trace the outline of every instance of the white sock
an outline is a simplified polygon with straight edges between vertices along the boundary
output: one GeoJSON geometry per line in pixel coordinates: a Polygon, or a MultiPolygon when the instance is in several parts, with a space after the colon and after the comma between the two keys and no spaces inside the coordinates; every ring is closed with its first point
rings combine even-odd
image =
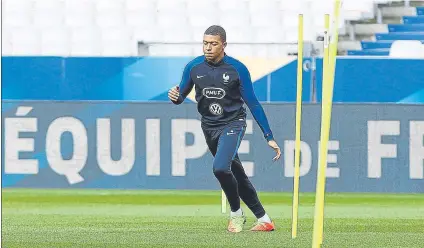
{"type": "Polygon", "coordinates": [[[241,208],[240,207],[237,211],[233,212],[231,211],[230,215],[231,217],[238,216],[242,216],[243,214],[243,212],[241,208]]]}
{"type": "Polygon", "coordinates": [[[267,215],[269,214],[264,213],[266,214],[262,217],[258,219],[259,222],[264,223],[270,223],[272,222],[269,216],[267,215]]]}

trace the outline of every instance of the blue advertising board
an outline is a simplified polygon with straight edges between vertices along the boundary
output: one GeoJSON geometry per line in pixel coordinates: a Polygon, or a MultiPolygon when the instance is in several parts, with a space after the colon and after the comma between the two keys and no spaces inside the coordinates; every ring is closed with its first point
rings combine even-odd
{"type": "MultiPolygon", "coordinates": [[[[176,106],[170,103],[102,102],[75,101],[71,102],[42,101],[3,101],[2,116],[2,179],[3,187],[58,188],[171,189],[218,189],[218,184],[212,172],[212,157],[208,151],[200,125],[200,120],[195,104],[189,103],[176,106]]],[[[328,155],[327,192],[403,192],[424,193],[424,105],[374,104],[334,104],[328,155]]],[[[282,148],[283,156],[278,162],[271,162],[275,152],[267,146],[259,127],[249,114],[246,134],[239,148],[239,156],[248,175],[259,191],[292,191],[294,155],[294,132],[295,104],[263,104],[276,140],[282,148]]],[[[301,156],[301,191],[308,192],[315,191],[319,144],[321,106],[317,104],[306,104],[303,109],[301,156]]]]}

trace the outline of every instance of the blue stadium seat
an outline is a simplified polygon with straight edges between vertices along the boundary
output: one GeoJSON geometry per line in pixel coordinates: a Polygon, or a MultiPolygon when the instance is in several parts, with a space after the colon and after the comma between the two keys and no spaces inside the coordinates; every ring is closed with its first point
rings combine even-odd
{"type": "Polygon", "coordinates": [[[376,33],[375,35],[377,40],[424,40],[424,32],[406,32],[402,33],[376,33]]]}
{"type": "MultiPolygon", "coordinates": [[[[382,41],[361,41],[362,50],[363,49],[389,49],[393,43],[395,41],[391,40],[386,40],[382,41]]],[[[424,44],[424,40],[423,40],[420,42],[424,44]]]]}
{"type": "Polygon", "coordinates": [[[388,24],[388,28],[389,32],[424,32],[424,24],[388,24]]]}
{"type": "Polygon", "coordinates": [[[358,56],[388,56],[390,52],[390,49],[369,49],[365,50],[349,50],[347,54],[349,55],[358,56]]]}
{"type": "Polygon", "coordinates": [[[361,41],[361,45],[362,49],[386,49],[390,48],[393,42],[394,41],[376,41],[378,42],[372,41],[361,41]]]}
{"type": "Polygon", "coordinates": [[[424,15],[424,7],[417,7],[417,15],[424,15]]]}
{"type": "Polygon", "coordinates": [[[420,15],[418,16],[404,16],[403,18],[403,22],[406,24],[424,24],[424,15],[420,15]]]}

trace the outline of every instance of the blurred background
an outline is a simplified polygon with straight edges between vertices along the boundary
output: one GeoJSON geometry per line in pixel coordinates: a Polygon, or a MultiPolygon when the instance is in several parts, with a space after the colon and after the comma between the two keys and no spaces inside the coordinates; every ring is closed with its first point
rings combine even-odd
{"type": "MultiPolygon", "coordinates": [[[[68,0],[3,0],[2,48],[3,70],[3,99],[78,100],[138,100],[143,101],[166,100],[166,91],[179,82],[182,70],[187,62],[194,57],[202,54],[202,33],[212,24],[222,25],[227,31],[228,42],[227,53],[237,58],[247,65],[255,82],[256,92],[261,101],[294,101],[298,24],[298,14],[303,13],[305,18],[304,33],[304,100],[315,101],[320,99],[322,43],[324,14],[333,14],[333,1],[245,0],[68,0]]],[[[424,101],[417,96],[411,101],[411,95],[421,90],[422,74],[416,60],[423,58],[424,20],[423,1],[358,0],[344,0],[342,7],[339,29],[338,64],[336,74],[335,101],[392,102],[424,101]],[[408,58],[408,62],[391,59],[408,58]]]]}
{"type": "MultiPolygon", "coordinates": [[[[3,55],[70,56],[195,56],[201,52],[202,34],[209,25],[220,24],[228,31],[228,52],[234,56],[250,56],[272,58],[281,57],[296,51],[297,35],[298,30],[297,15],[302,12],[305,16],[305,43],[313,43],[322,35],[324,24],[323,14],[332,12],[333,2],[328,0],[311,1],[305,0],[294,1],[282,0],[231,0],[227,1],[215,0],[204,1],[200,0],[40,0],[3,0],[2,4],[4,13],[3,20],[3,55]]],[[[423,40],[422,34],[423,14],[422,1],[364,0],[346,0],[343,4],[339,30],[340,38],[339,54],[387,55],[394,40],[423,40]]]]}
{"type": "MultiPolygon", "coordinates": [[[[334,1],[240,0],[3,0],[2,50],[2,100],[4,104],[2,111],[5,116],[16,117],[32,114],[41,121],[35,134],[35,145],[25,148],[36,152],[19,153],[6,160],[11,172],[26,173],[28,169],[20,165],[21,159],[36,158],[50,176],[49,165],[70,163],[57,173],[64,174],[69,166],[73,170],[79,169],[71,162],[75,159],[86,165],[85,160],[97,160],[86,164],[92,166],[102,160],[100,155],[95,156],[99,140],[87,139],[88,148],[80,148],[91,152],[73,156],[80,144],[70,136],[54,136],[60,147],[52,150],[43,142],[51,136],[42,134],[42,126],[48,131],[58,117],[75,116],[86,125],[97,122],[98,118],[117,118],[118,124],[108,137],[112,142],[125,145],[120,139],[120,119],[127,115],[139,118],[146,124],[140,128],[146,129],[146,143],[153,142],[153,146],[143,144],[146,150],[135,157],[144,162],[133,162],[134,168],[148,168],[150,164],[172,168],[177,156],[173,146],[157,144],[160,134],[150,129],[148,124],[171,137],[175,128],[163,130],[162,121],[169,124],[176,116],[198,119],[190,104],[178,110],[167,99],[167,90],[179,83],[184,66],[194,57],[202,54],[202,39],[204,31],[211,25],[218,24],[226,28],[228,40],[227,54],[244,62],[250,71],[256,94],[260,101],[270,105],[272,127],[281,133],[279,140],[292,139],[294,119],[293,108],[296,97],[296,82],[298,15],[303,13],[305,20],[304,31],[303,100],[314,114],[307,115],[315,125],[307,125],[305,135],[313,150],[315,149],[320,117],[318,109],[322,94],[322,62],[324,14],[333,14],[334,1]],[[26,110],[27,101],[33,101],[31,106],[26,110]],[[134,111],[136,105],[145,111],[134,111]]],[[[374,112],[377,119],[404,118],[408,120],[420,117],[412,109],[422,110],[424,99],[424,1],[344,0],[339,23],[339,45],[335,77],[334,102],[342,109],[356,109],[352,103],[366,109],[358,115],[350,115],[362,136],[366,133],[366,122],[359,121],[374,112]],[[387,115],[381,110],[390,105],[394,112],[387,115]],[[399,111],[413,116],[396,116],[399,111]],[[413,109],[401,104],[416,104],[413,109]]],[[[346,158],[357,155],[366,164],[372,164],[372,159],[367,154],[367,147],[373,142],[345,136],[343,120],[335,114],[332,133],[345,139],[352,145],[346,158]],[[357,153],[355,142],[362,142],[361,151],[357,153]]],[[[192,158],[207,156],[204,144],[198,145],[195,137],[181,139],[175,136],[183,146],[192,147],[199,153],[192,158]]],[[[45,183],[29,176],[22,182],[14,177],[5,177],[4,183],[11,186],[22,184],[36,185],[45,183]]],[[[114,161],[128,157],[116,147],[108,147],[114,161]]],[[[423,178],[420,159],[409,158],[418,164],[410,176],[423,178]]],[[[243,148],[251,160],[262,159],[266,151],[258,156],[249,148],[243,148]]],[[[253,135],[260,138],[256,123],[250,123],[253,135]]],[[[196,188],[196,184],[176,182],[179,187],[196,188]]],[[[62,179],[50,185],[68,185],[65,177],[58,177],[62,179]]],[[[129,183],[123,178],[114,183],[123,187],[129,183]]],[[[185,102],[195,102],[193,91],[185,102]]],[[[56,130],[59,134],[73,131],[65,128],[56,130]]],[[[141,187],[160,187],[156,184],[146,184],[141,187]]],[[[398,157],[405,166],[408,158],[398,157]]],[[[95,174],[100,173],[99,168],[94,166],[95,174]]],[[[94,135],[89,131],[84,137],[94,135]]],[[[412,188],[405,180],[405,187],[412,188]]],[[[191,158],[187,150],[186,159],[191,158]]],[[[271,185],[272,190],[280,186],[271,185]]],[[[347,190],[355,190],[345,185],[347,190]]],[[[313,189],[312,183],[307,187],[313,189]]],[[[358,169],[358,173],[366,173],[358,169]]]]}
{"type": "MultiPolygon", "coordinates": [[[[317,150],[322,89],[322,62],[324,14],[333,14],[334,1],[240,0],[3,0],[2,48],[2,112],[5,120],[14,117],[35,117],[38,124],[27,130],[35,141],[34,146],[19,142],[19,125],[11,125],[9,140],[3,139],[8,150],[8,144],[19,152],[6,152],[6,159],[2,165],[7,175],[2,184],[7,186],[98,187],[185,188],[212,187],[208,180],[199,186],[196,177],[181,180],[178,176],[185,176],[185,166],[198,163],[207,164],[210,158],[202,139],[195,135],[196,125],[189,121],[181,124],[188,136],[177,136],[174,118],[199,119],[192,103],[177,109],[167,99],[167,90],[179,83],[183,68],[194,57],[202,54],[202,39],[204,31],[211,25],[218,24],[226,28],[228,40],[227,54],[244,62],[250,71],[256,95],[269,111],[271,125],[281,143],[294,138],[294,104],[296,97],[298,14],[304,14],[303,92],[302,99],[305,104],[305,141],[311,151],[317,150]],[[125,176],[113,178],[111,182],[102,180],[105,171],[101,165],[104,157],[125,176]],[[117,146],[103,147],[99,134],[106,133],[107,142],[125,145],[135,143],[128,155],[117,146]],[[88,174],[90,179],[83,182],[81,178],[67,176],[67,170],[88,174]],[[86,133],[65,116],[74,116],[86,129],[86,133]],[[136,181],[126,180],[127,176],[152,180],[139,185],[136,181]],[[139,121],[127,127],[123,123],[126,115],[139,121]],[[98,118],[110,118],[112,125],[102,126],[98,118]],[[69,127],[55,126],[58,120],[71,121],[69,127]],[[173,173],[162,175],[159,168],[169,168],[173,173]],[[126,129],[128,135],[128,144],[120,139],[126,129]],[[35,164],[28,168],[24,165],[30,157],[35,164]],[[159,137],[171,137],[171,146],[159,137]],[[172,180],[163,186],[160,180],[167,180],[170,175],[172,180]],[[48,146],[51,138],[59,146],[48,146]],[[57,130],[52,137],[48,135],[49,130],[57,130]],[[58,179],[44,182],[43,177],[58,179]],[[142,175],[135,173],[131,168],[142,171],[142,175]],[[183,160],[177,158],[181,152],[185,155],[183,160]],[[79,142],[73,135],[82,138],[79,142]]],[[[369,166],[382,167],[366,152],[373,146],[381,153],[384,149],[374,144],[368,134],[375,131],[369,121],[403,118],[408,121],[422,118],[424,98],[424,1],[344,0],[339,25],[339,41],[334,90],[335,114],[333,118],[332,133],[346,144],[334,144],[334,149],[339,149],[339,164],[350,164],[345,168],[363,176],[372,174],[369,166]],[[345,131],[351,128],[347,123],[355,123],[356,133],[345,131]],[[361,160],[353,166],[352,156],[361,160]]],[[[423,167],[420,163],[421,143],[411,143],[409,136],[419,137],[420,128],[401,131],[395,126],[389,133],[407,135],[403,150],[381,156],[395,157],[404,167],[395,166],[387,172],[391,176],[375,183],[371,181],[372,189],[362,183],[364,190],[386,191],[415,190],[417,182],[396,176],[399,172],[410,174],[410,178],[424,178],[423,167]],[[404,183],[399,186],[390,182],[390,177],[404,183]]],[[[284,167],[288,176],[292,155],[290,151],[276,171],[262,171],[264,175],[257,177],[267,190],[285,189],[292,186],[290,180],[267,185],[264,174],[279,175],[284,167]]],[[[246,161],[264,160],[271,151],[242,146],[241,151],[246,153],[246,161]]],[[[252,141],[261,142],[261,135],[255,122],[249,122],[252,141]]],[[[346,184],[347,177],[329,189],[359,190],[346,184]]],[[[310,180],[305,189],[314,190],[314,169],[308,169],[310,180]]],[[[309,156],[309,168],[315,168],[317,158],[313,151],[309,156]]],[[[211,176],[208,171],[200,170],[192,175],[211,176]]],[[[186,100],[187,104],[195,102],[193,91],[186,100]]],[[[255,173],[253,162],[247,162],[251,174],[255,173]]],[[[403,129],[409,127],[407,123],[399,126],[403,129]]]]}

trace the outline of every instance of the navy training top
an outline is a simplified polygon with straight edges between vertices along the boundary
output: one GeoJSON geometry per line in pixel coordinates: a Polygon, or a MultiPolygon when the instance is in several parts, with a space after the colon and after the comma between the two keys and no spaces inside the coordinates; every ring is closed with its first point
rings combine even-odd
{"type": "Polygon", "coordinates": [[[246,121],[246,110],[242,104],[246,103],[255,119],[262,131],[267,141],[272,140],[273,136],[265,113],[254,92],[250,74],[245,65],[239,61],[225,54],[224,58],[220,62],[216,63],[208,62],[204,56],[197,57],[187,64],[184,70],[181,82],[179,85],[180,97],[174,104],[181,104],[195,85],[196,98],[198,111],[201,115],[202,126],[209,128],[219,128],[235,121],[246,121]]]}

